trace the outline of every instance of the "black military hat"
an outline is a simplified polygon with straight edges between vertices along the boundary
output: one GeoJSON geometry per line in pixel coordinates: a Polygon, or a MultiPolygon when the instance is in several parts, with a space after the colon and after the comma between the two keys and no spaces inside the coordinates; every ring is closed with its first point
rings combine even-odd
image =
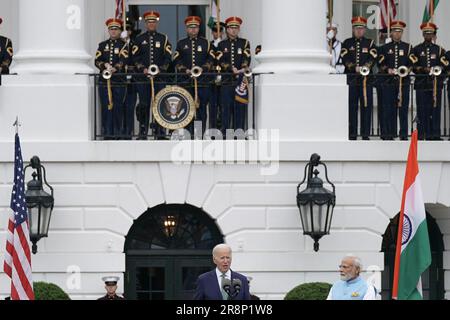
{"type": "MultiPolygon", "coordinates": [[[[212,31],[216,32],[217,30],[217,23],[213,23],[215,24],[210,24],[209,26],[212,31]]],[[[220,27],[219,27],[221,32],[224,31],[225,26],[226,26],[224,22],[220,22],[220,27]]]]}

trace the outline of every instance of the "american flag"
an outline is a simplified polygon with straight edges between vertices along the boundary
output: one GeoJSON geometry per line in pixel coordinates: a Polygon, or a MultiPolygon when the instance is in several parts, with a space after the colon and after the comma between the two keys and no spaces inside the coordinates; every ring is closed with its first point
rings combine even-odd
{"type": "Polygon", "coordinates": [[[11,279],[11,300],[34,300],[34,294],[32,284],[32,278],[31,257],[29,243],[29,230],[27,209],[25,197],[23,162],[21,151],[19,135],[17,133],[15,137],[14,183],[12,191],[10,207],[11,209],[8,225],[6,248],[4,267],[4,271],[11,279]]]}
{"type": "Polygon", "coordinates": [[[114,0],[116,1],[116,5],[115,18],[118,19],[123,19],[123,14],[124,6],[126,11],[128,7],[128,0],[114,0]]]}
{"type": "Polygon", "coordinates": [[[395,0],[380,0],[381,25],[381,29],[388,28],[389,25],[391,21],[395,20],[397,16],[397,9],[396,5],[395,0]]]}

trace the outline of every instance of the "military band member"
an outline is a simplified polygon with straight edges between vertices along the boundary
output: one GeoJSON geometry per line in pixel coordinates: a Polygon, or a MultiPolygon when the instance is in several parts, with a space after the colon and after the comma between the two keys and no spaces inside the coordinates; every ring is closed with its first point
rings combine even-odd
{"type": "MultiPolygon", "coordinates": [[[[13,49],[11,40],[5,37],[1,36],[0,37],[0,74],[9,74],[9,68],[13,58],[13,49]]],[[[3,21],[0,17],[0,25],[1,25],[3,21]]]]}
{"type": "Polygon", "coordinates": [[[133,74],[135,73],[134,57],[133,58],[132,50],[134,45],[133,36],[133,29],[131,24],[127,22],[126,27],[126,33],[124,33],[122,39],[126,44],[126,48],[129,55],[125,67],[125,72],[127,75],[127,88],[123,120],[123,131],[122,133],[126,140],[131,140],[134,132],[134,121],[135,109],[137,101],[137,90],[136,85],[133,78],[133,74]]]}
{"type": "Polygon", "coordinates": [[[99,69],[101,74],[99,78],[99,94],[102,111],[102,122],[103,134],[106,140],[116,139],[121,135],[123,116],[123,106],[126,92],[125,77],[114,73],[124,73],[126,62],[128,58],[128,53],[125,42],[120,39],[120,35],[123,23],[121,19],[107,19],[106,24],[110,37],[109,39],[100,43],[96,54],[95,65],[99,69]],[[109,79],[105,79],[103,73],[107,69],[113,76],[109,79]]]}
{"type": "MultiPolygon", "coordinates": [[[[149,11],[142,16],[146,22],[147,31],[137,37],[132,52],[135,62],[136,72],[144,76],[138,78],[139,84],[137,85],[140,103],[137,109],[138,120],[140,124],[139,131],[139,139],[146,140],[148,133],[150,117],[150,109],[154,98],[157,94],[165,85],[161,82],[165,79],[158,76],[153,76],[153,86],[149,72],[149,66],[156,65],[159,69],[160,73],[166,73],[170,66],[172,58],[172,48],[167,35],[162,34],[157,31],[160,18],[160,14],[155,11],[149,11]]],[[[164,135],[164,129],[158,124],[154,122],[155,132],[156,136],[160,138],[164,135]]]]}
{"type": "Polygon", "coordinates": [[[217,129],[218,128],[220,109],[219,111],[220,101],[220,93],[221,83],[220,68],[218,63],[217,56],[218,47],[220,43],[223,39],[223,35],[225,24],[226,23],[220,22],[218,30],[217,28],[217,24],[211,27],[211,30],[213,38],[211,41],[211,48],[213,49],[215,58],[212,72],[217,72],[218,74],[212,82],[211,87],[211,91],[209,107],[209,128],[217,129]]]}
{"type": "MultiPolygon", "coordinates": [[[[203,133],[206,128],[207,112],[207,106],[210,92],[209,83],[205,83],[206,76],[203,73],[209,73],[213,67],[215,56],[210,44],[206,38],[199,36],[199,30],[201,22],[201,18],[197,16],[190,16],[185,19],[186,30],[188,36],[178,42],[174,56],[174,62],[176,73],[187,75],[187,79],[192,78],[190,91],[196,101],[197,107],[196,119],[202,122],[202,127],[203,133]],[[190,71],[196,67],[201,67],[202,75],[198,76],[196,82],[193,78],[194,76],[190,71]]],[[[180,80],[185,81],[184,76],[180,80]]]]}
{"type": "Polygon", "coordinates": [[[104,296],[96,300],[124,300],[124,298],[116,294],[117,286],[117,282],[119,281],[119,277],[115,276],[110,276],[106,277],[101,278],[105,283],[105,288],[107,292],[108,293],[104,296]]]}
{"type": "Polygon", "coordinates": [[[403,32],[406,27],[406,23],[402,21],[392,21],[391,26],[391,35],[392,41],[382,47],[379,52],[379,56],[380,72],[389,76],[381,78],[383,88],[382,89],[382,118],[380,119],[381,131],[381,138],[384,140],[393,140],[397,135],[397,114],[400,121],[400,140],[407,140],[408,134],[408,110],[410,98],[410,82],[409,73],[415,60],[412,50],[412,46],[408,43],[402,41],[403,32]],[[400,72],[404,72],[402,78],[400,72]]]}
{"type": "Polygon", "coordinates": [[[433,43],[433,39],[436,35],[437,31],[437,26],[432,23],[425,23],[420,26],[423,33],[424,41],[413,49],[413,53],[416,61],[414,65],[414,72],[416,75],[415,85],[417,100],[418,127],[419,139],[438,140],[443,140],[440,138],[441,104],[441,98],[443,85],[444,71],[441,76],[436,76],[429,74],[433,71],[433,67],[440,67],[444,69],[450,64],[445,57],[445,50],[441,47],[433,43]]]}
{"type": "Polygon", "coordinates": [[[222,76],[224,83],[221,89],[222,127],[222,133],[226,135],[226,129],[231,129],[231,112],[234,115],[233,120],[235,130],[240,129],[245,129],[245,123],[247,108],[239,107],[237,109],[235,102],[235,89],[238,84],[239,75],[243,74],[246,69],[250,67],[251,57],[250,44],[248,40],[239,37],[240,27],[243,21],[238,17],[231,17],[225,20],[228,39],[220,42],[217,57],[222,73],[232,73],[232,76],[222,76]]]}
{"type": "Polygon", "coordinates": [[[360,74],[367,69],[370,75],[372,72],[372,68],[377,58],[377,50],[374,45],[374,41],[364,37],[366,31],[367,19],[360,17],[355,17],[352,19],[353,33],[353,37],[344,41],[342,48],[341,55],[347,77],[347,82],[349,86],[349,140],[356,140],[357,136],[358,120],[358,109],[360,105],[361,119],[361,135],[364,141],[369,139],[371,124],[371,120],[373,105],[373,81],[370,77],[360,74]]]}

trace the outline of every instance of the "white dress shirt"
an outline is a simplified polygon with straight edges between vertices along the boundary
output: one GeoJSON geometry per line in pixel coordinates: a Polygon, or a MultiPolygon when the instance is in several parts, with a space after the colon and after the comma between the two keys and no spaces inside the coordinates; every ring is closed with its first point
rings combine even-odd
{"type": "MultiPolygon", "coordinates": [[[[222,273],[217,267],[216,269],[216,274],[219,286],[219,288],[223,289],[222,288],[222,273]]],[[[226,278],[230,280],[231,280],[231,270],[229,269],[225,274],[225,278],[226,278]]]]}

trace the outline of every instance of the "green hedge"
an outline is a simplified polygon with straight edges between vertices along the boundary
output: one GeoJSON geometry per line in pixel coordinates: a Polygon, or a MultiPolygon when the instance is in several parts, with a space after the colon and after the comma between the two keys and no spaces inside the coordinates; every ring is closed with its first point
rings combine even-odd
{"type": "Polygon", "coordinates": [[[41,282],[34,282],[33,285],[34,292],[35,296],[35,300],[70,300],[70,298],[67,293],[64,292],[61,288],[56,285],[51,283],[41,282]]]}
{"type": "Polygon", "coordinates": [[[332,285],[328,283],[318,282],[308,283],[302,284],[294,288],[286,294],[284,300],[326,300],[332,285]]]}

